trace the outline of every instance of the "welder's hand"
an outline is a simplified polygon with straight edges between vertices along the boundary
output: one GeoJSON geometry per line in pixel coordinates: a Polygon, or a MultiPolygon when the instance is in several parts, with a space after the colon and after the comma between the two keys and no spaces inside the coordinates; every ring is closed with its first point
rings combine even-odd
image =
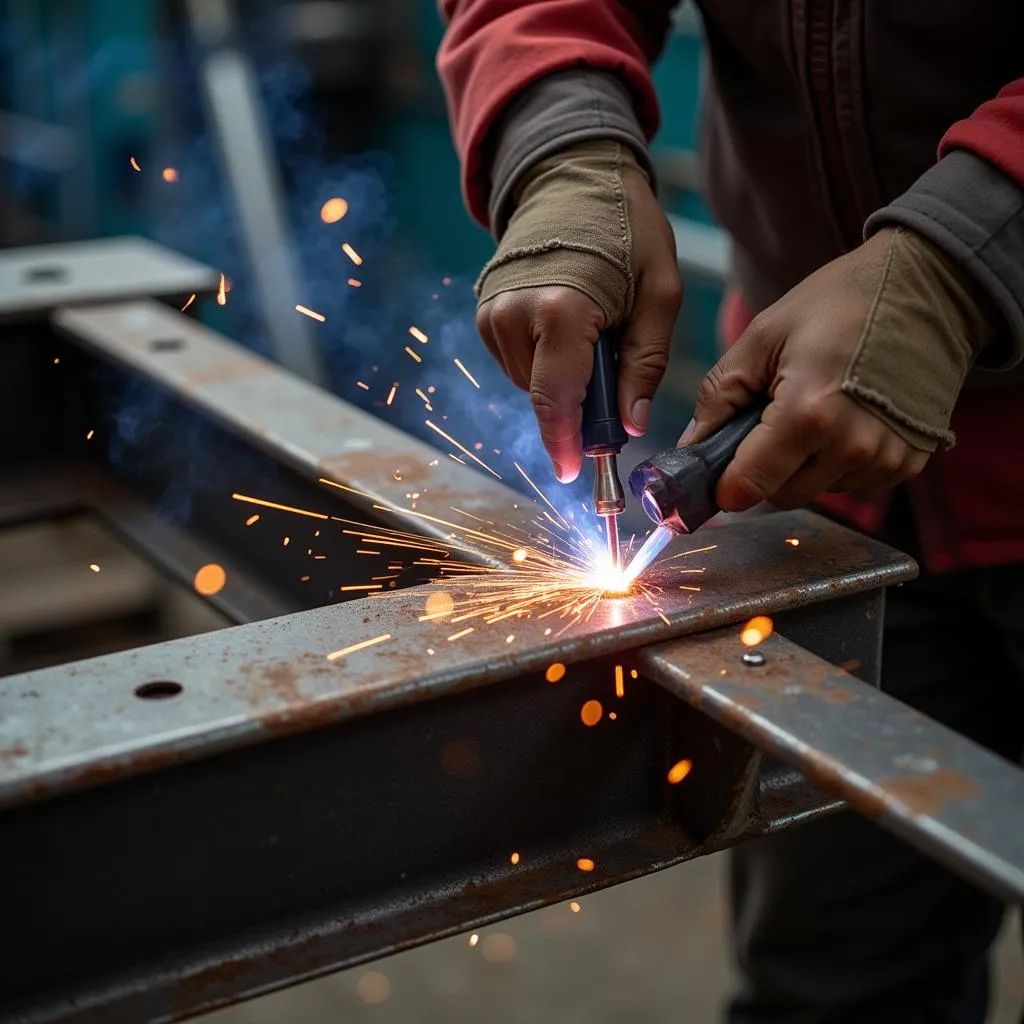
{"type": "Polygon", "coordinates": [[[597,140],[573,146],[535,165],[518,183],[514,197],[517,205],[494,258],[486,265],[476,288],[480,302],[476,323],[483,340],[513,382],[530,393],[543,442],[561,482],[575,480],[581,465],[581,406],[592,369],[594,343],[603,327],[624,324],[619,346],[619,409],[627,432],[638,437],[646,430],[652,398],[667,365],[671,336],[682,295],[671,228],[629,148],[616,142],[597,140]]]}
{"type": "Polygon", "coordinates": [[[680,439],[680,445],[703,440],[755,395],[766,391],[773,397],[757,427],[746,437],[718,483],[716,498],[721,509],[738,512],[764,500],[785,508],[806,504],[821,492],[896,485],[920,473],[936,446],[954,443],[948,420],[974,357],[994,337],[999,315],[966,274],[922,237],[902,227],[878,232],[857,249],[815,272],[758,317],[701,382],[694,421],[680,439]]]}

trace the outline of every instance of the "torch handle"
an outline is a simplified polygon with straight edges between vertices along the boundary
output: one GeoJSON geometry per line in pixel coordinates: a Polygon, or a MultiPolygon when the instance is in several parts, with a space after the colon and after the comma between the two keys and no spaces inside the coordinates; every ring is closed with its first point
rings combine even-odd
{"type": "Polygon", "coordinates": [[[583,450],[586,455],[610,452],[619,453],[628,440],[628,436],[622,424],[618,409],[618,366],[616,336],[614,332],[607,330],[600,333],[595,344],[593,369],[582,407],[582,430],[583,450]]]}

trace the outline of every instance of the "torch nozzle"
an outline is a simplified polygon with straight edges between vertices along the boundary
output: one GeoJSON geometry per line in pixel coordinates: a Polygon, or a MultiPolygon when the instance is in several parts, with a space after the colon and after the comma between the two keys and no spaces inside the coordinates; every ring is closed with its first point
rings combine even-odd
{"type": "Polygon", "coordinates": [[[617,516],[625,510],[625,499],[617,469],[617,461],[615,452],[602,452],[594,455],[595,480],[594,485],[594,510],[597,515],[604,518],[610,560],[616,572],[621,570],[621,560],[617,516]]]}

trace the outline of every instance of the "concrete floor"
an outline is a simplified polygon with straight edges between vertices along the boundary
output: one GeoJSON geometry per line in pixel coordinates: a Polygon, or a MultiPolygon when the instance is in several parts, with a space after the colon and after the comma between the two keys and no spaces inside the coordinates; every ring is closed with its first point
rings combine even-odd
{"type": "MultiPolygon", "coordinates": [[[[722,855],[703,859],[587,897],[576,914],[564,903],[481,931],[479,944],[471,948],[464,935],[202,1017],[203,1024],[547,1024],[715,1024],[728,984],[724,882],[725,859],[722,855]]],[[[1024,974],[1016,919],[1005,930],[995,955],[998,988],[991,1024],[1017,1024],[1024,993],[1024,974]]]]}

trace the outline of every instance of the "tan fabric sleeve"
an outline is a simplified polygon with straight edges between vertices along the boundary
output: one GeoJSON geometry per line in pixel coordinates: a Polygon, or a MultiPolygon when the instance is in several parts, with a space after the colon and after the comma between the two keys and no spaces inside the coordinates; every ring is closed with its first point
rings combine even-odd
{"type": "Polygon", "coordinates": [[[623,180],[633,174],[645,177],[629,147],[612,140],[594,140],[577,144],[543,160],[519,178],[514,195],[515,209],[494,256],[483,269],[475,289],[480,304],[505,291],[553,285],[569,286],[585,293],[600,306],[609,325],[621,321],[631,310],[633,298],[632,239],[623,180]]]}
{"type": "Polygon", "coordinates": [[[907,444],[932,453],[938,446],[952,447],[956,440],[949,428],[953,407],[974,360],[995,335],[1001,323],[999,312],[970,276],[929,241],[902,226],[893,232],[880,282],[856,350],[847,369],[841,389],[886,422],[907,444]]]}

